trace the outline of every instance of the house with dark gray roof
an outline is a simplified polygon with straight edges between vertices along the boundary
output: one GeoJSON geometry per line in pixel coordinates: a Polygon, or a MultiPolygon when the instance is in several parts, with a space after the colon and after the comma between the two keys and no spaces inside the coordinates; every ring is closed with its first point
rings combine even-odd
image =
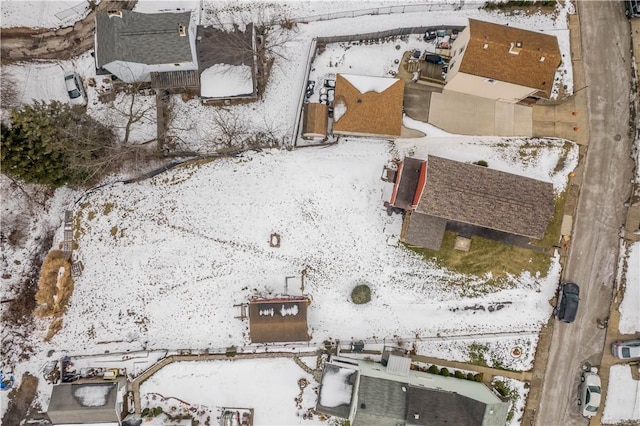
{"type": "Polygon", "coordinates": [[[129,83],[152,81],[152,75],[180,71],[198,77],[198,68],[195,44],[196,32],[196,21],[191,19],[191,12],[146,14],[124,10],[112,10],[107,12],[96,12],[95,49],[96,67],[104,69],[123,81],[129,83]]]}
{"type": "Polygon", "coordinates": [[[82,425],[86,424],[99,425],[120,425],[125,411],[126,380],[123,378],[115,381],[94,381],[63,383],[53,387],[50,401],[47,413],[53,425],[82,425]]]}
{"type": "Polygon", "coordinates": [[[464,163],[430,155],[426,160],[407,158],[400,164],[389,205],[405,210],[405,221],[400,239],[408,245],[439,250],[445,230],[449,224],[461,224],[481,230],[490,230],[507,235],[513,235],[539,239],[543,237],[554,210],[555,201],[552,183],[537,180],[473,164],[464,163]]]}
{"type": "Polygon", "coordinates": [[[386,366],[372,362],[333,357],[324,367],[320,390],[320,397],[316,408],[318,412],[348,419],[353,426],[419,426],[423,425],[444,426],[458,425],[473,426],[505,426],[509,404],[500,398],[498,394],[483,383],[450,377],[439,376],[410,369],[411,359],[403,356],[390,355],[386,366]],[[349,410],[345,404],[345,400],[349,400],[349,410]],[[332,406],[327,408],[328,400],[332,406]],[[336,398],[335,394],[344,396],[336,398]],[[329,390],[323,391],[326,385],[329,390]]]}

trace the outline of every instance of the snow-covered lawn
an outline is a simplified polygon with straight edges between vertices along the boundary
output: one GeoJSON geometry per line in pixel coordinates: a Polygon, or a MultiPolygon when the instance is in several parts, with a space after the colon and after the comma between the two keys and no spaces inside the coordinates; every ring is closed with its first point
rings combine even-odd
{"type": "Polygon", "coordinates": [[[640,421],[640,381],[632,379],[631,368],[638,368],[638,366],[622,365],[613,365],[610,370],[608,386],[605,405],[602,420],[603,424],[617,424],[623,422],[635,422],[640,421]]]}
{"type": "MultiPolygon", "coordinates": [[[[141,395],[157,393],[166,398],[174,397],[193,405],[203,405],[211,409],[218,407],[239,408],[254,408],[254,425],[265,425],[321,424],[320,420],[303,420],[302,415],[315,406],[318,385],[312,377],[297,366],[292,359],[279,358],[274,359],[216,361],[180,362],[171,364],[163,368],[142,384],[140,389],[141,395]],[[308,384],[301,390],[299,384],[300,379],[306,380],[308,384]],[[299,407],[294,400],[302,396],[299,407]]],[[[145,398],[143,407],[154,408],[154,400],[145,398]]],[[[211,424],[218,424],[216,419],[211,419],[211,424]]]]}
{"type": "Polygon", "coordinates": [[[1,10],[2,18],[1,22],[2,28],[17,27],[44,28],[58,28],[71,25],[77,21],[83,19],[89,12],[89,2],[85,0],[2,0],[2,5],[1,10]]]}
{"type": "Polygon", "coordinates": [[[640,243],[637,242],[630,245],[628,249],[627,266],[625,277],[625,288],[623,299],[619,307],[620,314],[619,331],[623,334],[632,334],[640,331],[640,243]]]}
{"type": "MultiPolygon", "coordinates": [[[[240,312],[232,305],[246,302],[251,296],[283,293],[285,276],[299,276],[306,270],[304,291],[312,297],[308,321],[315,344],[327,339],[406,337],[538,330],[552,312],[548,300],[554,295],[559,267],[556,260],[544,278],[526,273],[510,279],[507,288],[483,290],[484,296],[466,299],[460,296],[473,286],[482,286],[489,277],[462,277],[439,268],[397,244],[400,216],[388,216],[382,206],[391,184],[380,181],[382,167],[394,156],[391,144],[373,140],[348,140],[332,147],[257,153],[184,167],[140,183],[108,187],[87,196],[76,209],[78,256],[85,264],[83,275],[77,279],[63,328],[52,342],[71,351],[94,351],[98,342],[113,342],[119,349],[156,348],[216,348],[248,342],[246,323],[234,318],[240,312]],[[350,290],[363,281],[372,288],[372,301],[363,307],[350,303],[350,290]],[[464,306],[505,304],[502,310],[465,310],[464,306]],[[281,234],[281,248],[269,247],[269,236],[275,232],[281,234]]],[[[449,149],[464,152],[475,149],[475,143],[453,138],[449,149]]],[[[532,172],[547,181],[550,170],[533,161],[532,172]]],[[[503,159],[501,167],[517,173],[529,168],[503,159]]],[[[490,163],[499,156],[490,154],[492,143],[483,145],[490,163]]],[[[493,149],[504,152],[497,142],[493,149]]]]}

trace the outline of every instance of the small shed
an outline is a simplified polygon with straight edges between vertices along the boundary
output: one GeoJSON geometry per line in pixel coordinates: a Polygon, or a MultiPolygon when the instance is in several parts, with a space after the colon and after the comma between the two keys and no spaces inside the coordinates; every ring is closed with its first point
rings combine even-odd
{"type": "Polygon", "coordinates": [[[52,392],[50,402],[47,413],[53,425],[70,424],[92,424],[119,425],[125,408],[124,403],[124,395],[126,391],[126,384],[124,379],[120,380],[108,381],[99,380],[80,383],[65,383],[54,386],[52,392]]]}
{"type": "Polygon", "coordinates": [[[252,343],[294,342],[310,341],[310,337],[308,333],[307,316],[307,308],[310,302],[309,298],[303,297],[295,297],[291,298],[261,299],[254,299],[249,302],[249,314],[250,336],[252,343]]]}
{"type": "Polygon", "coordinates": [[[323,139],[327,137],[328,129],[328,106],[323,103],[307,103],[304,108],[304,122],[303,126],[302,137],[306,139],[323,139]]]}

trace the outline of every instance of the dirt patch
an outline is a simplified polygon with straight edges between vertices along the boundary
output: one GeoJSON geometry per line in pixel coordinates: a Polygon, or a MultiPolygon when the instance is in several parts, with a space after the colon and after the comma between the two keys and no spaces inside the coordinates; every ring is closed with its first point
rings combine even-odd
{"type": "Polygon", "coordinates": [[[27,418],[31,409],[31,406],[36,395],[38,382],[37,378],[28,373],[25,373],[22,378],[20,386],[11,390],[8,396],[9,402],[7,410],[2,418],[2,425],[19,425],[27,418]]]}

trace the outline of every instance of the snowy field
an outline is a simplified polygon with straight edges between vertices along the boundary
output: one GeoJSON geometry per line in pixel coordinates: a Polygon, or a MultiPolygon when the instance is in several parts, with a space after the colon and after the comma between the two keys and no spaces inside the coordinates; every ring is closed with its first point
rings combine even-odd
{"type": "MultiPolygon", "coordinates": [[[[426,336],[538,330],[552,312],[548,301],[555,292],[559,268],[556,260],[544,278],[527,273],[511,278],[507,289],[483,289],[487,277],[460,277],[422,260],[419,256],[397,244],[400,216],[388,216],[382,205],[391,185],[380,180],[382,168],[394,155],[390,143],[371,140],[350,140],[335,146],[291,151],[271,151],[181,168],[137,184],[117,185],[91,194],[81,201],[75,213],[79,227],[76,253],[86,268],[77,280],[63,329],[53,340],[54,345],[77,351],[95,350],[98,342],[112,342],[121,349],[156,348],[208,348],[248,342],[247,325],[236,319],[238,308],[232,307],[256,295],[275,295],[283,292],[284,276],[299,276],[306,269],[305,290],[313,299],[308,315],[313,342],[335,339],[426,336]],[[353,305],[348,299],[353,286],[364,281],[372,287],[372,302],[365,306],[353,305]],[[504,309],[492,312],[464,310],[465,306],[506,303],[504,309]],[[466,299],[460,296],[476,285],[485,295],[466,299]],[[269,236],[275,232],[281,234],[281,248],[269,247],[269,236]]],[[[549,182],[554,166],[549,162],[533,162],[529,168],[502,160],[499,167],[512,172],[528,173],[549,182]]],[[[434,143],[432,153],[470,152],[477,145],[462,138],[450,138],[446,149],[434,143]]],[[[491,156],[491,144],[484,140],[482,157],[497,164],[504,151],[497,139],[491,156]]],[[[556,173],[567,176],[566,169],[556,173]]],[[[424,150],[429,142],[421,141],[424,150]]]]}
{"type": "Polygon", "coordinates": [[[640,381],[632,379],[631,369],[639,366],[621,365],[615,365],[610,368],[609,382],[604,410],[602,417],[602,423],[607,424],[619,424],[625,422],[624,424],[637,424],[640,420],[640,381]]]}
{"type": "MultiPolygon", "coordinates": [[[[254,425],[265,425],[325,424],[318,420],[303,420],[302,415],[315,406],[318,385],[312,377],[296,365],[292,359],[272,359],[219,361],[181,362],[171,364],[163,368],[142,384],[140,389],[141,395],[157,393],[165,397],[174,397],[191,404],[203,405],[211,409],[219,407],[254,408],[254,425]],[[299,385],[299,379],[305,379],[308,383],[301,392],[299,385]],[[298,407],[295,399],[302,397],[298,407]]],[[[154,400],[146,400],[147,407],[154,408],[154,400]]],[[[213,418],[211,424],[217,424],[213,418]]]]}
{"type": "Polygon", "coordinates": [[[622,302],[619,307],[620,314],[619,331],[623,334],[631,334],[640,332],[640,242],[637,242],[630,245],[628,249],[627,268],[625,278],[625,290],[622,302]]]}
{"type": "Polygon", "coordinates": [[[2,0],[1,11],[2,18],[1,23],[2,28],[17,27],[44,28],[50,28],[55,29],[66,26],[72,25],[77,21],[83,19],[89,12],[89,2],[80,0],[2,0]]]}

